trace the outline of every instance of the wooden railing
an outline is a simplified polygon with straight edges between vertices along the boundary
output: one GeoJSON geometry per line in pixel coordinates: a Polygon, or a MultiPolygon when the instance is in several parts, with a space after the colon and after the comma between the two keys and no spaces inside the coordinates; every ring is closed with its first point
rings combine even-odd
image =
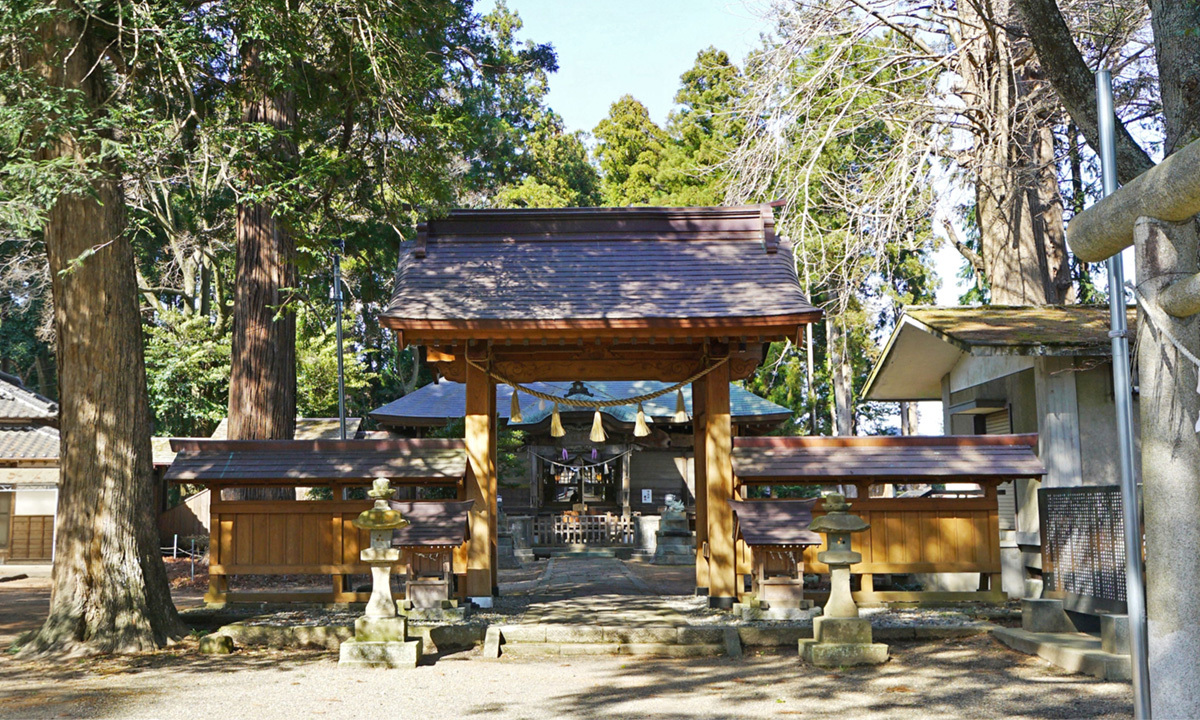
{"type": "Polygon", "coordinates": [[[533,521],[533,545],[538,546],[553,546],[557,547],[578,545],[597,546],[615,546],[634,545],[636,523],[630,518],[612,514],[598,515],[573,515],[565,514],[535,517],[533,521]]]}
{"type": "MultiPolygon", "coordinates": [[[[851,568],[852,574],[859,577],[861,590],[854,593],[856,600],[868,602],[903,601],[972,600],[998,601],[1003,599],[1000,580],[1001,569],[998,504],[994,484],[985,484],[983,497],[947,498],[850,498],[853,512],[870,524],[870,529],[852,536],[852,548],[861,553],[864,560],[851,568]],[[971,591],[875,591],[874,576],[878,574],[935,574],[939,573],[976,573],[980,576],[978,589],[971,591]]],[[[809,547],[804,550],[805,573],[829,574],[829,567],[817,560],[818,554],[827,548],[809,547]]],[[[738,540],[737,573],[753,573],[752,550],[738,540]]],[[[818,502],[813,511],[814,518],[823,515],[822,503],[818,502]]]]}

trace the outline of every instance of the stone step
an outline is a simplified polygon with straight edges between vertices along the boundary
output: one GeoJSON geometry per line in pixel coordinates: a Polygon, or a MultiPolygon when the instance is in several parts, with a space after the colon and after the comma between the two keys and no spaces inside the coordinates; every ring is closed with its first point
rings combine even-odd
{"type": "Polygon", "coordinates": [[[671,657],[715,656],[741,654],[741,642],[735,629],[720,627],[672,626],[648,626],[644,627],[549,624],[530,624],[489,627],[484,646],[484,656],[489,657],[528,657],[582,655],[643,655],[671,657]]]}

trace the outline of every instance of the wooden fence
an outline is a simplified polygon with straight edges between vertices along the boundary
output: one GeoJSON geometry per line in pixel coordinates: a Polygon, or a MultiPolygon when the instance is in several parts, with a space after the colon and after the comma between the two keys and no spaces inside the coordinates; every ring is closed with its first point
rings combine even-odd
{"type": "Polygon", "coordinates": [[[533,545],[538,546],[562,547],[567,546],[630,546],[634,544],[636,524],[632,518],[612,514],[598,515],[573,515],[565,514],[545,515],[533,518],[533,545]]]}
{"type": "MultiPolygon", "coordinates": [[[[863,491],[858,498],[850,498],[852,511],[871,525],[870,530],[852,535],[852,547],[863,555],[863,561],[851,567],[852,574],[859,577],[861,590],[854,592],[855,599],[862,602],[951,601],[974,601],[1003,602],[1000,577],[1001,568],[998,507],[995,483],[985,483],[983,497],[947,498],[868,498],[863,491]],[[974,573],[979,575],[978,589],[971,591],[924,590],[920,591],[874,590],[874,576],[880,574],[936,574],[941,573],[974,573]]],[[[828,575],[829,567],[817,560],[817,555],[827,548],[809,547],[804,551],[805,573],[828,575]]],[[[738,540],[737,574],[752,574],[754,565],[750,548],[738,540]]],[[[814,506],[813,518],[824,514],[822,501],[814,506]]],[[[814,592],[805,595],[820,598],[824,593],[814,592]]]]}
{"type": "Polygon", "coordinates": [[[186,498],[178,505],[159,514],[158,522],[160,545],[167,545],[173,536],[177,535],[181,538],[206,535],[210,534],[209,517],[211,493],[207,488],[186,498]]]}
{"type": "MultiPolygon", "coordinates": [[[[352,574],[370,574],[370,567],[359,560],[360,549],[369,546],[369,534],[351,523],[367,507],[364,501],[237,501],[212,500],[211,505],[209,589],[205,597],[206,602],[362,602],[368,599],[370,593],[357,593],[344,589],[344,576],[352,574]],[[323,575],[331,578],[330,590],[302,591],[229,592],[228,577],[237,575],[323,575]]],[[[403,557],[393,570],[403,570],[403,557]]]]}

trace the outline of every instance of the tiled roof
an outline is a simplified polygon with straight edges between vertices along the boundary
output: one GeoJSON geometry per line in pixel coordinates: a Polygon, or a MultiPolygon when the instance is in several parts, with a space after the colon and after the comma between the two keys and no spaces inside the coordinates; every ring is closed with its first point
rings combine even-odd
{"type": "Polygon", "coordinates": [[[395,291],[384,317],[419,321],[490,320],[497,321],[737,318],[771,317],[818,313],[801,292],[789,246],[777,247],[769,205],[728,208],[617,208],[542,210],[456,211],[443,220],[431,221],[416,245],[403,252],[396,277],[395,291]]]}
{"type": "Polygon", "coordinates": [[[59,431],[52,427],[24,425],[26,426],[0,426],[0,461],[9,460],[57,460],[59,456],[59,431]]]}
{"type": "Polygon", "coordinates": [[[0,373],[0,424],[33,423],[53,422],[58,416],[58,404],[23,387],[15,376],[0,373]]]}
{"type": "MultiPolygon", "coordinates": [[[[905,315],[938,332],[969,346],[1016,347],[1031,347],[1040,346],[1091,349],[1100,354],[1111,354],[1109,310],[1107,306],[1068,305],[1051,306],[905,307],[905,315]]],[[[1136,327],[1136,307],[1130,306],[1127,311],[1127,322],[1131,330],[1136,327]]]]}
{"type": "MultiPolygon", "coordinates": [[[[465,384],[444,380],[439,383],[424,386],[371,412],[371,416],[385,425],[404,426],[440,425],[465,415],[465,384]]],[[[730,404],[734,422],[781,422],[792,416],[790,410],[751,393],[738,385],[730,384],[730,404]]],[[[672,383],[652,381],[588,381],[583,384],[592,396],[577,395],[573,397],[600,400],[621,399],[654,392],[669,387],[672,383]]],[[[543,422],[553,411],[552,405],[518,392],[523,419],[513,427],[531,426],[543,422]]],[[[671,393],[643,403],[648,422],[670,423],[675,411],[676,395],[671,393]]],[[[497,415],[503,419],[509,418],[512,389],[509,385],[497,385],[497,415]]],[[[537,391],[564,397],[572,385],[567,382],[535,382],[528,385],[537,391]]],[[[619,422],[632,423],[636,420],[636,406],[618,406],[600,410],[619,422]]],[[[690,417],[692,412],[691,385],[683,387],[685,408],[690,417]]],[[[561,406],[560,412],[582,411],[591,414],[591,410],[561,406]]]]}
{"type": "Polygon", "coordinates": [[[410,524],[393,532],[393,547],[416,547],[459,546],[469,535],[469,511],[475,501],[433,501],[425,500],[413,502],[389,501],[390,508],[401,512],[406,519],[410,520],[410,524]]]}
{"type": "Polygon", "coordinates": [[[808,529],[813,519],[812,512],[816,499],[806,500],[777,500],[729,501],[730,505],[738,519],[738,529],[744,541],[751,546],[781,546],[820,545],[822,541],[820,535],[808,529]]]}

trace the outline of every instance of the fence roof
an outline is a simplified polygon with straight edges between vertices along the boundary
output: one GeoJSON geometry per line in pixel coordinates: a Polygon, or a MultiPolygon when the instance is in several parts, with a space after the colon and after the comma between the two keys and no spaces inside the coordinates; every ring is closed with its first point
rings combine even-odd
{"type": "Polygon", "coordinates": [[[463,441],[448,439],[366,440],[317,440],[313,441],[279,440],[233,441],[185,439],[172,439],[172,448],[178,454],[164,477],[169,481],[199,484],[291,486],[333,482],[368,483],[377,477],[386,477],[404,484],[457,484],[466,473],[467,460],[463,441]]]}
{"type": "Polygon", "coordinates": [[[745,484],[827,483],[861,480],[888,482],[943,482],[949,480],[977,481],[1040,477],[1047,471],[1035,453],[1037,435],[988,435],[981,436],[774,437],[734,439],[733,461],[735,475],[745,484]]]}

